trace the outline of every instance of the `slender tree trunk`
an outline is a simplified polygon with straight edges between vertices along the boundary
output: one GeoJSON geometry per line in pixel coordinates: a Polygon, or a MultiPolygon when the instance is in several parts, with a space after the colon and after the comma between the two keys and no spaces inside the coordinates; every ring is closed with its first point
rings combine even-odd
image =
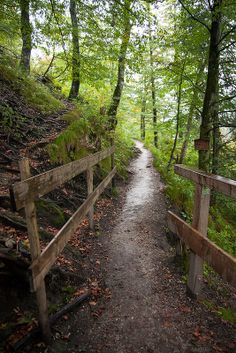
{"type": "Polygon", "coordinates": [[[109,125],[110,131],[114,131],[117,124],[117,112],[119,105],[123,89],[124,83],[125,74],[126,56],[127,51],[130,38],[131,31],[132,25],[130,21],[130,17],[129,12],[131,1],[127,1],[127,5],[124,28],[118,61],[118,70],[117,83],[114,92],[113,91],[112,101],[108,110],[109,125]]]}
{"type": "Polygon", "coordinates": [[[26,74],[30,74],[30,61],[32,45],[32,40],[31,38],[32,30],[30,22],[30,13],[29,15],[30,0],[20,0],[21,23],[21,25],[22,46],[20,64],[19,64],[22,71],[26,74]]]}
{"type": "MultiPolygon", "coordinates": [[[[202,120],[200,128],[200,139],[206,140],[210,141],[210,137],[212,125],[214,121],[214,117],[218,117],[218,102],[219,98],[218,96],[219,74],[219,61],[220,53],[219,49],[221,33],[221,24],[222,12],[221,8],[223,0],[214,0],[212,11],[212,20],[210,32],[210,41],[208,61],[208,71],[207,82],[203,106],[202,116],[202,120]]],[[[199,169],[209,171],[210,163],[210,146],[207,151],[199,151],[199,169]]]]}
{"type": "Polygon", "coordinates": [[[79,36],[78,23],[76,9],[76,0],[70,0],[70,13],[72,29],[72,45],[73,49],[72,56],[72,80],[71,87],[69,95],[69,99],[74,99],[78,97],[80,85],[80,55],[79,36]]]}
{"type": "Polygon", "coordinates": [[[151,69],[150,74],[151,91],[152,95],[153,119],[153,126],[154,134],[153,138],[154,146],[157,147],[158,145],[158,139],[157,122],[157,118],[156,99],[156,90],[155,86],[154,69],[153,50],[152,45],[151,26],[149,21],[149,44],[150,68],[151,69]]]}
{"type": "Polygon", "coordinates": [[[194,87],[193,94],[189,110],[187,122],[185,135],[180,154],[179,163],[181,164],[183,163],[186,156],[189,140],[192,127],[193,118],[194,114],[196,101],[198,96],[198,90],[197,86],[198,86],[203,72],[206,64],[204,60],[204,64],[203,62],[199,62],[199,66],[198,68],[197,75],[194,87]]]}
{"type": "Polygon", "coordinates": [[[219,121],[215,120],[213,124],[213,147],[212,164],[212,173],[214,174],[218,174],[219,164],[220,143],[220,130],[218,125],[219,123],[219,121]]]}
{"type": "Polygon", "coordinates": [[[146,99],[145,92],[142,99],[142,100],[141,116],[140,117],[141,121],[140,125],[141,131],[141,139],[144,140],[145,140],[145,136],[146,132],[145,127],[145,122],[146,106],[146,99]]]}
{"type": "Polygon", "coordinates": [[[169,161],[167,166],[167,170],[169,170],[172,162],[177,144],[179,132],[180,120],[180,111],[182,95],[182,90],[183,76],[185,64],[185,62],[184,61],[181,71],[179,84],[178,91],[177,106],[176,125],[176,131],[173,145],[170,156],[169,161]]]}
{"type": "Polygon", "coordinates": [[[55,53],[53,53],[52,59],[51,59],[49,64],[46,70],[42,76],[42,77],[46,77],[46,76],[50,70],[53,66],[54,61],[56,57],[55,53]]]}

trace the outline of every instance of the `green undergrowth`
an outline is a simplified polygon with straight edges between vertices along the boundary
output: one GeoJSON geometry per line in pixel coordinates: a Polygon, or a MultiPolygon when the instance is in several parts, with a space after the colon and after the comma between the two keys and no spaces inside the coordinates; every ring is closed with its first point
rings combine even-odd
{"type": "MultiPolygon", "coordinates": [[[[87,102],[83,103],[82,101],[77,104],[75,109],[65,114],[62,119],[67,121],[69,125],[48,147],[49,155],[52,162],[63,164],[71,161],[80,159],[98,151],[108,148],[110,145],[111,135],[108,128],[108,120],[107,115],[101,114],[96,102],[87,102]]],[[[126,168],[132,155],[132,148],[134,144],[131,136],[127,132],[126,128],[119,122],[115,134],[114,139],[116,151],[115,152],[115,162],[119,175],[125,178],[127,174],[126,168]]],[[[101,177],[107,174],[111,169],[111,158],[109,157],[99,163],[99,173],[101,177]]]]}
{"type": "MultiPolygon", "coordinates": [[[[161,151],[150,144],[146,146],[151,150],[154,160],[154,165],[160,173],[166,185],[165,193],[174,205],[178,208],[182,218],[190,224],[192,221],[192,217],[194,197],[194,183],[190,182],[190,181],[175,174],[173,168],[167,171],[168,154],[161,151]]],[[[210,209],[208,236],[211,240],[224,250],[236,258],[236,223],[235,219],[236,209],[236,204],[235,200],[229,199],[222,195],[217,195],[215,204],[210,209]]]]}
{"type": "Polygon", "coordinates": [[[234,324],[236,324],[236,309],[234,308],[230,308],[218,307],[214,302],[207,300],[203,300],[202,303],[205,306],[210,310],[214,312],[224,320],[230,322],[234,324]]]}
{"type": "MultiPolygon", "coordinates": [[[[63,108],[63,104],[60,100],[56,98],[48,87],[37,81],[34,77],[30,76],[26,76],[21,73],[17,68],[17,63],[11,58],[4,57],[0,59],[0,80],[8,86],[6,87],[10,87],[12,92],[13,92],[29,106],[38,110],[42,113],[50,113],[55,112],[63,108]]],[[[11,114],[10,108],[8,106],[8,110],[5,114],[11,114]]],[[[3,113],[5,112],[0,108],[3,113]]]]}

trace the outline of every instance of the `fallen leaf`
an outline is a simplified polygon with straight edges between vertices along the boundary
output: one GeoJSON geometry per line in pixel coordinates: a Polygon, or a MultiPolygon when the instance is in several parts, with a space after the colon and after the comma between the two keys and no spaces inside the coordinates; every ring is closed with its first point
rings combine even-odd
{"type": "Polygon", "coordinates": [[[91,301],[90,300],[89,305],[94,306],[98,303],[95,301],[91,301]]]}
{"type": "Polygon", "coordinates": [[[179,310],[180,312],[189,313],[191,312],[191,309],[189,307],[185,306],[181,306],[180,308],[179,306],[179,310]]]}

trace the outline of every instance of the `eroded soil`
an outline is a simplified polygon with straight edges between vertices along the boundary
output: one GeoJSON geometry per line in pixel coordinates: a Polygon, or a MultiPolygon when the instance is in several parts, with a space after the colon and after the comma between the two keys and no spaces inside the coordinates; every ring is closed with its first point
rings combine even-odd
{"type": "Polygon", "coordinates": [[[226,301],[231,304],[236,297],[234,291],[217,280],[210,283],[205,283],[202,296],[198,301],[191,299],[186,295],[185,279],[180,268],[176,263],[174,250],[167,241],[166,234],[166,222],[167,204],[163,193],[164,187],[159,175],[152,166],[152,160],[150,152],[145,149],[141,143],[137,142],[137,146],[141,152],[130,166],[131,180],[124,195],[119,197],[119,203],[108,208],[100,223],[100,228],[93,236],[93,251],[90,255],[92,266],[99,269],[97,275],[103,289],[103,295],[84,304],[72,313],[61,319],[53,329],[54,338],[51,347],[46,347],[39,343],[24,348],[23,352],[57,352],[116,353],[170,353],[179,352],[194,353],[227,352],[231,353],[236,352],[236,338],[235,325],[221,319],[214,308],[214,300],[217,299],[217,305],[224,305],[226,301]],[[211,303],[211,310],[207,304],[211,303]]]}

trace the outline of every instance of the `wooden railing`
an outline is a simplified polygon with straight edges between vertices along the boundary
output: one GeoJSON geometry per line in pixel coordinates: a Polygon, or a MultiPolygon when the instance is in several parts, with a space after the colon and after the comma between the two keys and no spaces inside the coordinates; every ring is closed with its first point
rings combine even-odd
{"type": "Polygon", "coordinates": [[[84,158],[53,169],[38,175],[31,177],[29,161],[26,157],[19,162],[21,177],[21,181],[14,184],[12,188],[12,194],[14,197],[15,206],[17,210],[25,207],[25,213],[32,261],[31,265],[33,288],[36,292],[37,301],[39,310],[39,320],[44,338],[50,338],[50,331],[47,306],[47,302],[44,278],[71,237],[85,216],[89,214],[89,220],[90,228],[93,228],[93,206],[96,201],[104,190],[112,180],[116,172],[116,167],[114,167],[114,156],[115,146],[112,147],[84,158]],[[85,201],[60,230],[43,251],[41,251],[38,230],[35,201],[38,198],[53,190],[81,173],[87,171],[87,186],[88,196],[85,201]],[[98,186],[93,191],[93,166],[111,155],[111,164],[112,170],[98,186]]]}
{"type": "Polygon", "coordinates": [[[209,174],[199,170],[181,165],[175,165],[175,173],[195,182],[195,192],[192,227],[172,212],[168,212],[168,225],[171,231],[179,236],[179,237],[191,250],[190,257],[188,281],[187,285],[189,291],[193,296],[197,296],[200,292],[203,272],[203,261],[206,261],[223,279],[236,288],[236,259],[228,254],[207,238],[208,223],[210,199],[210,189],[220,192],[231,197],[236,198],[236,181],[232,180],[216,175],[209,174]]]}

